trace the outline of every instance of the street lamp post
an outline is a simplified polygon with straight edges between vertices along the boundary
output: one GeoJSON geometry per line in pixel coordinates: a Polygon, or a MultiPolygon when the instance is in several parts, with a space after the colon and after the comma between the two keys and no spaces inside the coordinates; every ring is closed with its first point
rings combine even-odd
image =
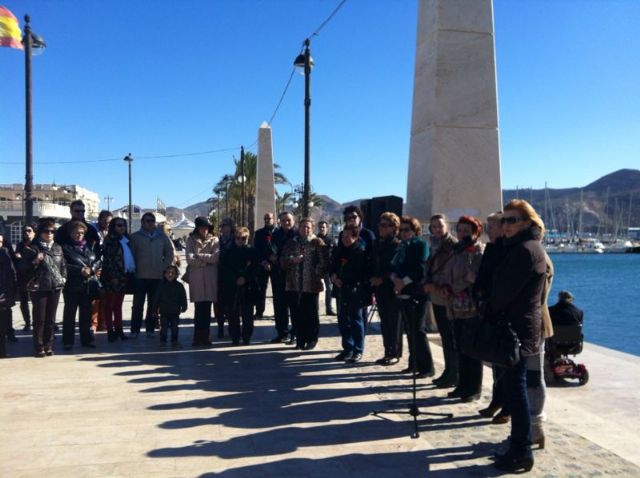
{"type": "Polygon", "coordinates": [[[132,222],[132,172],[131,167],[133,160],[130,152],[123,160],[128,163],[128,222],[127,220],[128,226],[128,232],[131,232],[132,222]]]}
{"type": "Polygon", "coordinates": [[[30,19],[29,15],[24,15],[25,24],[23,40],[25,55],[25,105],[26,127],[25,189],[24,187],[25,220],[24,224],[31,224],[33,221],[33,170],[32,147],[32,114],[31,71],[31,60],[32,54],[39,54],[46,48],[46,44],[43,39],[32,31],[30,25],[30,19]]]}
{"type": "Polygon", "coordinates": [[[305,110],[305,153],[304,176],[303,209],[303,217],[309,217],[310,179],[310,108],[311,104],[310,91],[310,78],[311,70],[314,64],[313,60],[310,53],[310,40],[307,38],[304,43],[305,47],[304,52],[295,59],[294,65],[299,68],[303,68],[305,80],[305,98],[304,102],[305,110]]]}
{"type": "Polygon", "coordinates": [[[244,170],[245,154],[243,146],[241,146],[240,159],[240,170],[241,192],[241,225],[245,227],[245,179],[244,170]]]}

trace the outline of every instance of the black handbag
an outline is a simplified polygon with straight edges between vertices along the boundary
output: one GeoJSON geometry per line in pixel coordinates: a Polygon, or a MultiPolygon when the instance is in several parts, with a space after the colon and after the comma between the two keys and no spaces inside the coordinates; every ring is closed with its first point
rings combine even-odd
{"type": "Polygon", "coordinates": [[[90,276],[85,282],[86,293],[90,300],[100,299],[102,289],[102,285],[98,277],[94,276],[90,276]]]}
{"type": "Polygon", "coordinates": [[[517,335],[507,322],[499,320],[494,321],[482,315],[465,320],[460,346],[463,353],[469,357],[509,369],[520,361],[520,341],[517,335]]]}

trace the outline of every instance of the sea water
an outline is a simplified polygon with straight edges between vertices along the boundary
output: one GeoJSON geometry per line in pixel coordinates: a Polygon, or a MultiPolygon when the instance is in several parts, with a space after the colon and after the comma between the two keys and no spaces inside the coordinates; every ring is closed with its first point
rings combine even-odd
{"type": "Polygon", "coordinates": [[[549,297],[549,305],[556,303],[558,291],[569,290],[574,296],[574,304],[584,311],[584,335],[586,341],[624,352],[640,356],[640,254],[551,254],[555,270],[551,293],[549,297]]]}

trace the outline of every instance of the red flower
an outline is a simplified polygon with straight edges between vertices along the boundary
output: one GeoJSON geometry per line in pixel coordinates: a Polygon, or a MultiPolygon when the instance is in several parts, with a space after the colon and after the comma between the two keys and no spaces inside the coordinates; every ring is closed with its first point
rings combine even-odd
{"type": "Polygon", "coordinates": [[[271,243],[270,242],[272,241],[272,235],[270,234],[269,233],[266,237],[267,242],[271,243]]]}

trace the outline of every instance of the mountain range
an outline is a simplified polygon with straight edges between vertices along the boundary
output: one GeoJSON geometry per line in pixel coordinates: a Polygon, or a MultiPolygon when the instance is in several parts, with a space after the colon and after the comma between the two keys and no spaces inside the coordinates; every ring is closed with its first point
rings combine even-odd
{"type": "MultiPolygon", "coordinates": [[[[563,231],[576,231],[580,229],[585,232],[615,233],[629,226],[640,226],[640,170],[632,169],[622,169],[606,175],[584,186],[559,189],[548,188],[538,189],[503,189],[503,202],[505,203],[514,198],[526,199],[539,212],[548,228],[563,231]]],[[[179,220],[183,214],[191,220],[200,215],[207,215],[211,206],[206,202],[199,202],[183,209],[167,207],[167,215],[170,219],[179,220]]],[[[324,201],[320,215],[324,217],[338,217],[345,206],[351,204],[359,204],[362,199],[341,203],[326,195],[319,195],[324,201]]]]}

